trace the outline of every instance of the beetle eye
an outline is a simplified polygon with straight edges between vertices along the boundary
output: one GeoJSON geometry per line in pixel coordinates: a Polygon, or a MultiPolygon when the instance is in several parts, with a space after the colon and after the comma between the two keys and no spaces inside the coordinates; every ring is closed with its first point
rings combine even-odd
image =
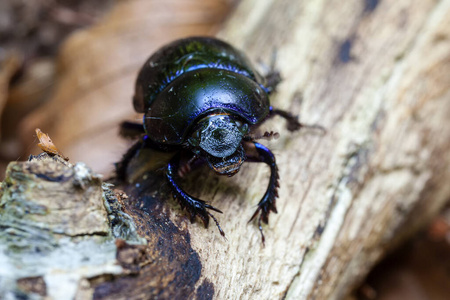
{"type": "Polygon", "coordinates": [[[239,121],[237,121],[235,122],[238,127],[238,129],[243,136],[247,134],[249,130],[249,127],[247,123],[243,123],[239,121]]]}

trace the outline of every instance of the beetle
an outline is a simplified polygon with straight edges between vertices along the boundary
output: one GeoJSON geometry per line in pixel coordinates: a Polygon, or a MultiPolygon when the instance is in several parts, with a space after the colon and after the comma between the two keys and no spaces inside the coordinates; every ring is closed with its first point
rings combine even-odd
{"type": "Polygon", "coordinates": [[[127,166],[135,155],[144,148],[167,154],[167,161],[162,160],[166,178],[174,197],[188,213],[192,221],[198,216],[207,228],[210,216],[214,221],[221,235],[226,236],[217,220],[209,210],[223,213],[203,200],[194,197],[185,192],[179,183],[179,178],[190,171],[192,167],[207,164],[219,175],[234,176],[245,161],[266,163],[270,168],[270,180],[265,193],[249,222],[258,218],[258,226],[264,244],[264,236],[261,223],[268,224],[270,212],[277,213],[276,202],[279,176],[275,157],[269,149],[255,140],[259,138],[270,138],[277,135],[271,132],[258,137],[254,135],[255,129],[269,118],[278,115],[286,119],[288,130],[294,131],[306,126],[298,121],[296,117],[285,111],[275,109],[270,105],[269,96],[280,81],[279,73],[273,70],[264,77],[257,72],[243,53],[227,43],[213,37],[191,37],[178,40],[164,46],[150,57],[141,68],[136,80],[133,104],[136,111],[144,114],[143,125],[124,121],[122,128],[123,135],[133,135],[129,132],[141,133],[143,137],[125,154],[121,162],[117,164],[117,174],[119,178],[134,177],[127,173],[127,166]]]}

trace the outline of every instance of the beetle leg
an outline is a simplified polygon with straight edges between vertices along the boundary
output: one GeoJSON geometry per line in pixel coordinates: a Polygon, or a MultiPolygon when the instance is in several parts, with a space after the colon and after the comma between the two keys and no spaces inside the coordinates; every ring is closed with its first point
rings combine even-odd
{"type": "Polygon", "coordinates": [[[298,116],[293,115],[289,112],[271,107],[270,108],[270,116],[274,116],[277,115],[283,117],[288,122],[287,125],[287,129],[290,131],[294,131],[298,130],[304,126],[304,124],[300,123],[298,120],[298,116]]]}
{"type": "Polygon", "coordinates": [[[278,139],[279,137],[279,133],[277,132],[271,131],[269,132],[267,131],[263,133],[265,134],[255,135],[251,135],[249,134],[243,137],[243,140],[247,142],[249,141],[253,141],[261,139],[264,139],[269,141],[273,139],[278,139]]]}
{"type": "Polygon", "coordinates": [[[176,181],[176,178],[178,174],[178,170],[180,162],[180,155],[178,154],[170,161],[167,167],[166,177],[167,177],[170,186],[175,199],[177,200],[183,209],[186,209],[190,217],[192,223],[197,215],[203,222],[205,227],[208,227],[209,223],[209,216],[213,219],[221,235],[225,238],[225,234],[216,218],[207,209],[222,213],[220,210],[208,204],[204,201],[196,198],[186,193],[179,185],[176,181]]]}
{"type": "Polygon", "coordinates": [[[123,156],[120,162],[115,163],[116,175],[117,179],[124,182],[127,177],[126,173],[127,167],[130,163],[133,158],[144,145],[144,140],[145,139],[141,138],[131,147],[128,150],[123,156]]]}
{"type": "Polygon", "coordinates": [[[115,164],[116,170],[116,177],[119,181],[133,183],[147,172],[161,170],[166,168],[167,164],[176,153],[173,151],[168,151],[171,149],[157,149],[148,137],[149,136],[144,135],[124,154],[120,162],[115,164]]]}
{"type": "Polygon", "coordinates": [[[320,131],[322,134],[326,133],[326,132],[325,128],[319,125],[315,124],[311,125],[300,123],[298,120],[298,116],[293,115],[289,112],[271,107],[270,106],[270,110],[269,117],[276,115],[280,116],[287,120],[288,124],[287,125],[287,129],[292,132],[292,131],[296,131],[302,128],[306,128],[320,131]]]}
{"type": "Polygon", "coordinates": [[[261,222],[268,224],[268,217],[271,212],[277,213],[276,204],[276,199],[278,196],[277,190],[279,186],[278,178],[279,180],[278,170],[275,159],[275,157],[271,151],[263,145],[256,142],[249,142],[245,143],[246,149],[246,153],[250,161],[263,162],[269,165],[271,171],[269,183],[268,187],[263,197],[258,204],[258,207],[253,215],[249,221],[250,222],[256,218],[259,214],[258,222],[258,226],[261,234],[263,245],[265,240],[262,227],[261,222]]]}
{"type": "Polygon", "coordinates": [[[265,73],[264,80],[265,84],[263,87],[268,94],[275,92],[278,85],[281,81],[281,77],[280,72],[276,69],[275,64],[276,66],[277,53],[276,49],[274,49],[271,56],[270,65],[267,65],[263,63],[261,63],[262,67],[265,69],[265,73]]]}
{"type": "Polygon", "coordinates": [[[143,126],[142,123],[137,123],[126,121],[125,121],[120,124],[120,129],[119,133],[122,137],[129,138],[135,138],[145,134],[145,131],[143,126]]]}
{"type": "Polygon", "coordinates": [[[281,77],[280,72],[275,69],[271,69],[268,73],[264,78],[266,83],[264,88],[268,94],[275,92],[278,85],[281,81],[281,77]]]}
{"type": "MultiPolygon", "coordinates": [[[[140,149],[144,147],[145,138],[140,138],[123,156],[120,162],[115,163],[116,175],[117,179],[124,181],[126,178],[126,169],[133,157],[137,154],[140,149]]],[[[120,132],[119,132],[122,137],[132,138],[137,137],[143,135],[145,131],[142,124],[132,122],[124,121],[120,126],[120,132]]]]}

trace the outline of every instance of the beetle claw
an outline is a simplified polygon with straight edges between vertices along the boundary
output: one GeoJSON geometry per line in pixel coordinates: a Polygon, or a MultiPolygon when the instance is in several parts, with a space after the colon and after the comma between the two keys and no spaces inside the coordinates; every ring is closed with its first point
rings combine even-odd
{"type": "Polygon", "coordinates": [[[261,235],[263,245],[265,240],[261,223],[268,224],[269,220],[269,216],[270,212],[277,213],[276,204],[276,199],[278,196],[278,192],[277,190],[279,186],[278,182],[279,178],[278,169],[276,165],[275,158],[271,151],[259,143],[253,142],[259,156],[259,157],[254,158],[269,165],[271,169],[271,173],[268,187],[263,197],[258,204],[258,207],[255,212],[250,219],[249,222],[253,221],[258,216],[258,225],[261,235]]]}
{"type": "MultiPolygon", "coordinates": [[[[263,246],[265,246],[265,237],[263,231],[261,222],[263,218],[262,215],[262,213],[258,219],[258,228],[260,232],[261,236],[261,238],[263,246]]],[[[260,213],[261,209],[261,207],[258,207],[258,208],[255,212],[250,219],[248,223],[249,223],[253,220],[254,220],[256,216],[260,213]]],[[[268,219],[267,220],[268,222],[268,219]]],[[[264,223],[264,220],[263,221],[264,223]]]]}
{"type": "Polygon", "coordinates": [[[179,202],[180,206],[188,212],[190,219],[192,224],[197,216],[201,219],[205,227],[207,228],[209,224],[209,218],[211,217],[214,221],[221,235],[225,238],[225,234],[220,225],[218,221],[215,216],[206,210],[209,209],[217,212],[222,214],[222,211],[208,204],[204,201],[191,196],[182,190],[179,186],[175,180],[175,174],[177,174],[179,163],[179,156],[176,156],[169,164],[167,168],[166,176],[172,189],[173,197],[179,202]]]}
{"type": "Polygon", "coordinates": [[[202,221],[206,229],[207,228],[209,227],[209,217],[206,211],[205,212],[201,211],[202,212],[194,212],[193,214],[194,218],[193,218],[194,220],[191,222],[195,221],[195,216],[197,216],[198,215],[202,221]]]}
{"type": "Polygon", "coordinates": [[[209,216],[213,219],[216,224],[217,227],[221,235],[226,239],[225,234],[216,218],[211,213],[207,212],[209,216]]]}
{"type": "Polygon", "coordinates": [[[210,205],[206,204],[204,204],[204,207],[210,209],[219,213],[223,213],[222,211],[210,205]]]}

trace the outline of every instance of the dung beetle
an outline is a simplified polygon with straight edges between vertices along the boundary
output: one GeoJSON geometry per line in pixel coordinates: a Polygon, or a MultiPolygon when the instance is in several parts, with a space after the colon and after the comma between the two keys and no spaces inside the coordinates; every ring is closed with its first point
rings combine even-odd
{"type": "Polygon", "coordinates": [[[161,48],[148,59],[138,74],[133,101],[135,110],[144,114],[143,125],[124,121],[122,125],[122,135],[142,134],[141,138],[124,156],[121,162],[117,164],[117,176],[132,182],[137,175],[127,173],[127,166],[142,148],[151,149],[164,154],[167,159],[156,159],[165,170],[165,176],[174,197],[188,213],[192,222],[198,215],[207,228],[210,217],[214,220],[222,236],[225,235],[217,220],[208,210],[222,213],[220,210],[186,193],[177,181],[193,168],[206,163],[219,175],[233,176],[238,172],[244,161],[262,162],[268,165],[271,171],[268,187],[249,222],[258,217],[258,225],[264,243],[264,236],[260,222],[267,223],[270,212],[277,212],[276,201],[279,175],[274,155],[270,150],[254,140],[261,137],[270,138],[276,134],[267,132],[258,138],[254,135],[256,127],[275,114],[287,119],[289,131],[297,130],[306,125],[299,123],[296,117],[285,111],[275,109],[270,106],[269,95],[280,81],[279,73],[273,70],[264,78],[253,67],[245,55],[227,43],[215,38],[207,37],[192,37],[175,41],[161,48]]]}

